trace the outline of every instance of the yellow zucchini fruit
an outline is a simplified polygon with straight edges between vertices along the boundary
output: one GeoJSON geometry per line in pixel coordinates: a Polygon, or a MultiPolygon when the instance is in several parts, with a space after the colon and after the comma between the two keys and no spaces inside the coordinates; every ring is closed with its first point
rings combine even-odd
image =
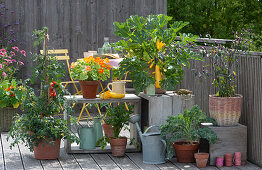
{"type": "Polygon", "coordinates": [[[160,83],[161,78],[161,74],[160,69],[158,65],[156,65],[155,68],[155,77],[156,81],[155,84],[156,88],[161,88],[160,83]]]}

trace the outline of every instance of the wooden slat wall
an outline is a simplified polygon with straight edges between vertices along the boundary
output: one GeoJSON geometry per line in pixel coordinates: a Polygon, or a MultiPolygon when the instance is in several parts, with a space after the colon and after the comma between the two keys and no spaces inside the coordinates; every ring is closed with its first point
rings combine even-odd
{"type": "MultiPolygon", "coordinates": [[[[167,14],[167,0],[3,0],[10,11],[14,11],[14,15],[11,14],[6,17],[4,23],[10,23],[19,22],[20,24],[17,31],[17,38],[26,43],[23,48],[28,52],[38,52],[40,49],[33,48],[32,30],[36,29],[40,29],[44,26],[49,27],[49,38],[50,36],[49,47],[52,49],[68,49],[71,61],[75,61],[83,56],[83,52],[90,50],[97,50],[97,48],[102,47],[103,41],[103,37],[109,36],[112,43],[118,39],[113,34],[114,31],[113,26],[113,21],[124,22],[130,15],[134,15],[136,14],[145,16],[151,14],[167,14]]],[[[27,67],[22,75],[29,74],[31,68],[27,67]]],[[[29,62],[25,64],[28,66],[29,62]]]]}
{"type": "MultiPolygon", "coordinates": [[[[243,96],[243,109],[240,121],[243,124],[248,126],[248,159],[257,164],[262,165],[262,53],[256,53],[253,55],[238,56],[238,68],[237,66],[238,82],[237,93],[242,94],[243,96]]],[[[199,78],[195,76],[196,70],[192,70],[194,69],[201,70],[203,63],[198,61],[192,61],[190,69],[186,69],[184,75],[184,79],[179,86],[181,88],[187,88],[193,91],[196,97],[196,103],[208,114],[208,95],[216,92],[215,88],[211,86],[212,78],[213,77],[209,77],[201,82],[199,78]]],[[[212,61],[208,59],[210,65],[212,61]]]]}

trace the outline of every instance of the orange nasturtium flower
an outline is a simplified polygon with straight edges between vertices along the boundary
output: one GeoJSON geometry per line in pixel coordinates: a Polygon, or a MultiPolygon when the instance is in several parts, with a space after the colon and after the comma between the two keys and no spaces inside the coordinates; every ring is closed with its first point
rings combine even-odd
{"type": "Polygon", "coordinates": [[[107,58],[105,58],[105,63],[109,63],[109,59],[107,58]]]}
{"type": "Polygon", "coordinates": [[[99,73],[103,73],[105,71],[101,68],[99,68],[99,73]]]}
{"type": "Polygon", "coordinates": [[[107,68],[109,71],[111,68],[111,67],[108,63],[107,68]]]}
{"type": "Polygon", "coordinates": [[[104,63],[101,64],[102,67],[106,67],[106,64],[104,63]]]}
{"type": "Polygon", "coordinates": [[[85,57],[83,60],[87,63],[91,61],[89,57],[85,57]]]}
{"type": "Polygon", "coordinates": [[[87,71],[91,71],[91,67],[89,66],[87,66],[86,69],[87,71]]]}
{"type": "Polygon", "coordinates": [[[98,63],[100,62],[100,57],[97,57],[93,60],[98,63]]]}
{"type": "Polygon", "coordinates": [[[71,63],[71,68],[74,68],[77,64],[78,63],[75,62],[71,63]]]}
{"type": "Polygon", "coordinates": [[[160,52],[161,50],[163,47],[163,46],[167,45],[161,41],[158,40],[157,43],[157,48],[160,52]]]}

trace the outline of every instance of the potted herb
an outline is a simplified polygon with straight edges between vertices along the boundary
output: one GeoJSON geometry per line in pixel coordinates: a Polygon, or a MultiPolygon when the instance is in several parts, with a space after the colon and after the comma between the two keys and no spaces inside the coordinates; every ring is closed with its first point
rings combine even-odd
{"type": "MultiPolygon", "coordinates": [[[[214,118],[219,126],[233,126],[237,124],[241,115],[243,96],[240,94],[236,94],[236,80],[237,74],[236,76],[237,61],[235,61],[235,54],[240,54],[244,51],[240,51],[242,38],[238,38],[233,41],[233,43],[230,48],[224,46],[219,44],[216,46],[211,48],[204,48],[203,52],[208,58],[212,59],[212,65],[211,69],[213,70],[210,72],[215,74],[211,76],[215,77],[214,78],[212,83],[218,90],[216,94],[209,95],[209,112],[211,117],[214,118]]],[[[206,71],[203,72],[206,73],[206,71]]]]}
{"type": "Polygon", "coordinates": [[[217,137],[214,131],[206,127],[201,127],[201,123],[205,122],[209,122],[212,120],[195,104],[190,111],[186,110],[181,114],[174,116],[169,116],[166,124],[160,126],[161,136],[166,140],[167,144],[167,150],[168,152],[167,157],[168,159],[172,158],[174,149],[176,154],[178,162],[194,162],[194,153],[198,152],[199,146],[199,142],[200,138],[206,139],[212,144],[217,141],[217,137]],[[181,139],[183,141],[177,141],[181,139]]]}
{"type": "Polygon", "coordinates": [[[24,88],[21,84],[16,81],[14,77],[18,70],[20,66],[24,65],[23,61],[22,63],[22,58],[26,56],[26,52],[23,50],[19,50],[19,48],[15,46],[10,49],[11,50],[7,50],[4,48],[0,49],[0,131],[9,131],[13,117],[15,116],[18,111],[17,107],[18,108],[23,99],[24,93],[24,88]]]}
{"type": "Polygon", "coordinates": [[[115,47],[114,48],[123,52],[127,56],[120,63],[120,70],[123,75],[128,72],[137,94],[153,84],[156,88],[156,93],[165,93],[165,89],[174,89],[174,86],[178,84],[183,78],[183,67],[185,66],[189,67],[189,59],[201,59],[201,57],[192,52],[191,48],[198,37],[188,34],[180,33],[180,30],[188,24],[183,22],[174,22],[167,28],[168,22],[172,20],[172,17],[161,14],[159,15],[150,15],[146,18],[137,16],[132,16],[122,23],[114,22],[115,33],[121,40],[111,45],[115,47]],[[174,41],[179,34],[181,41],[174,41]]]}
{"type": "MultiPolygon", "coordinates": [[[[60,142],[62,138],[78,142],[78,139],[76,135],[72,134],[68,126],[71,122],[68,121],[55,116],[57,114],[65,110],[70,113],[71,108],[65,104],[64,94],[68,94],[60,83],[60,79],[64,74],[62,63],[58,63],[55,57],[46,55],[45,56],[39,55],[35,55],[34,72],[31,82],[34,85],[41,85],[36,93],[31,87],[27,86],[25,97],[23,103],[21,104],[22,114],[15,117],[13,124],[9,133],[9,137],[16,139],[10,144],[11,148],[21,142],[25,143],[29,147],[30,151],[34,151],[35,159],[56,159],[59,157],[60,149],[60,142]]],[[[45,28],[42,30],[35,32],[40,40],[44,38],[47,39],[47,29],[45,28]]]]}
{"type": "Polygon", "coordinates": [[[114,156],[119,157],[124,156],[126,148],[127,142],[127,138],[119,135],[121,131],[124,127],[124,126],[129,124],[129,117],[133,112],[133,105],[131,105],[126,108],[126,105],[124,104],[119,104],[121,105],[113,106],[109,106],[107,109],[107,116],[106,114],[107,120],[107,124],[111,125],[113,129],[113,137],[108,138],[110,137],[105,136],[99,139],[98,143],[100,143],[103,150],[107,143],[110,143],[112,154],[114,156]]]}
{"type": "Polygon", "coordinates": [[[110,78],[110,71],[111,67],[109,64],[109,60],[108,58],[104,59],[100,59],[99,57],[93,58],[93,56],[88,56],[90,57],[85,57],[84,59],[80,59],[76,62],[71,63],[71,75],[73,79],[75,79],[79,80],[80,86],[82,90],[83,96],[83,98],[96,98],[97,90],[98,90],[99,80],[105,81],[109,76],[110,78]]]}

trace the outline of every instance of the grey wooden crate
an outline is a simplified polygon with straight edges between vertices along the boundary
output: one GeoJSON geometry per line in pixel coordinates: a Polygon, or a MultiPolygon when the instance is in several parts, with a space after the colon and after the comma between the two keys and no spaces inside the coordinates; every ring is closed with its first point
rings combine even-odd
{"type": "Polygon", "coordinates": [[[215,144],[210,144],[209,148],[210,158],[210,165],[215,165],[216,163],[216,157],[219,156],[223,156],[227,153],[231,153],[233,156],[235,152],[241,152],[241,158],[244,163],[247,161],[247,126],[246,126],[239,124],[237,126],[225,127],[214,126],[210,126],[211,129],[217,134],[218,140],[215,144]]]}

